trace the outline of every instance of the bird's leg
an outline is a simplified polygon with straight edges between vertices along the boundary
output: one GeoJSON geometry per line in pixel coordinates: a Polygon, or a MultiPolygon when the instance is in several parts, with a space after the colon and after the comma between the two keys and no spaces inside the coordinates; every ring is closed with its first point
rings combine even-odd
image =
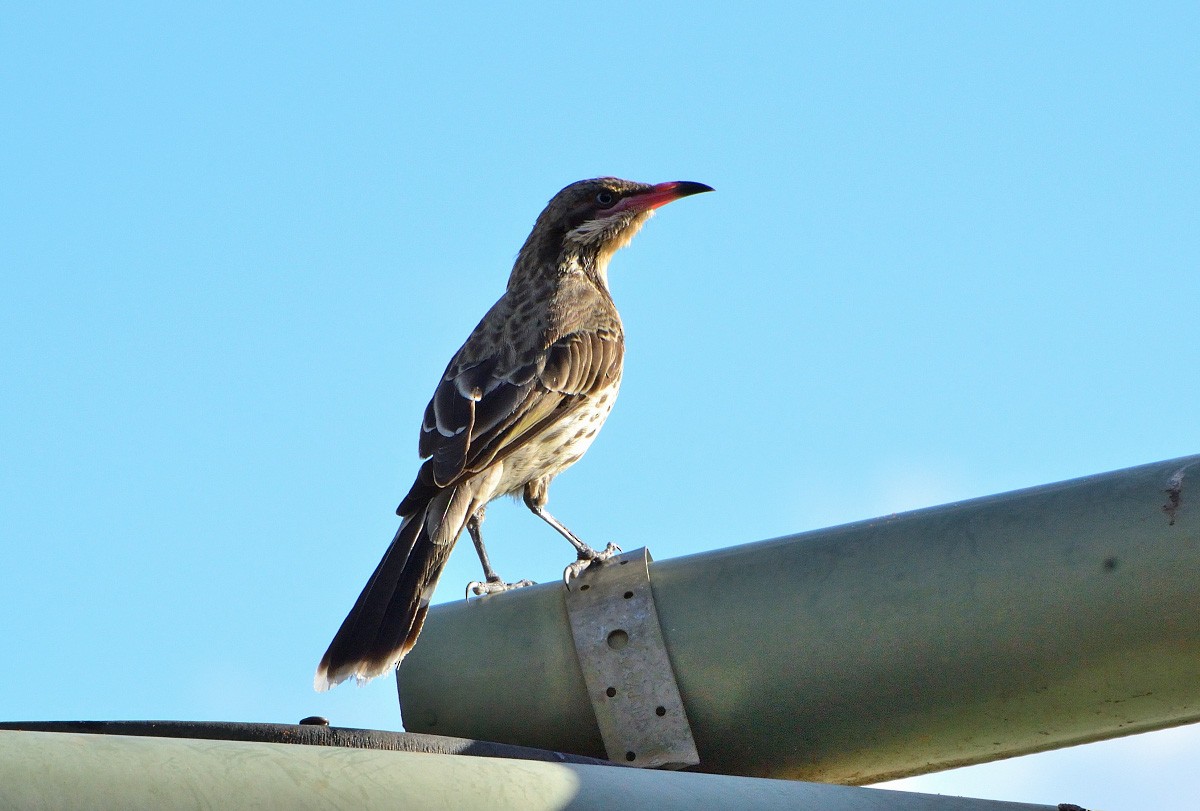
{"type": "Polygon", "coordinates": [[[552,527],[574,546],[577,552],[577,560],[568,565],[564,571],[563,582],[569,587],[571,579],[577,576],[591,564],[606,561],[622,551],[619,546],[610,542],[603,551],[598,552],[580,539],[546,510],[545,505],[548,501],[548,478],[544,477],[529,482],[525,487],[523,497],[526,505],[532,512],[552,527]]]}
{"type": "Polygon", "coordinates": [[[480,595],[492,594],[533,585],[533,581],[526,579],[513,583],[506,583],[497,575],[492,567],[482,539],[481,526],[485,511],[486,505],[478,508],[470,517],[467,523],[467,529],[471,537],[484,571],[485,581],[474,581],[468,584],[466,589],[467,599],[471,594],[480,595]]]}

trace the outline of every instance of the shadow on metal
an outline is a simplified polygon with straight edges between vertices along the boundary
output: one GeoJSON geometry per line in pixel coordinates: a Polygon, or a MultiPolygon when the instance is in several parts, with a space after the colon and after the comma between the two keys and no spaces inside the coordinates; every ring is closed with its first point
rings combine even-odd
{"type": "Polygon", "coordinates": [[[328,726],[321,718],[310,723],[285,724],[226,722],[154,721],[86,721],[0,722],[0,730],[88,734],[292,744],[449,755],[465,755],[489,758],[506,758],[519,760],[625,767],[605,760],[521,746],[444,736],[328,726]]]}

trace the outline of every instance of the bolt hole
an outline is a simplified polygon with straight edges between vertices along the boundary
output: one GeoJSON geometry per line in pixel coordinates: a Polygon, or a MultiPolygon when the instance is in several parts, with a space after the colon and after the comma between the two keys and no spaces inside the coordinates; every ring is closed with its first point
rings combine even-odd
{"type": "Polygon", "coordinates": [[[655,710],[656,715],[660,717],[665,716],[666,710],[664,706],[658,706],[655,710]]]}
{"type": "Polygon", "coordinates": [[[585,591],[589,589],[591,585],[585,584],[584,584],[580,586],[580,591],[585,591]]]}
{"type": "Polygon", "coordinates": [[[619,650],[625,647],[629,641],[629,636],[627,632],[621,629],[617,629],[608,634],[607,639],[607,643],[610,648],[614,650],[619,650]]]}
{"type": "Polygon", "coordinates": [[[625,757],[627,761],[631,762],[636,759],[636,754],[631,751],[627,751],[625,757]]]}
{"type": "Polygon", "coordinates": [[[1104,560],[1103,566],[1106,571],[1112,571],[1116,569],[1118,565],[1118,558],[1114,556],[1113,557],[1109,557],[1104,560]]]}
{"type": "Polygon", "coordinates": [[[620,565],[625,565],[630,561],[626,560],[621,560],[620,563],[620,565]]]}
{"type": "Polygon", "coordinates": [[[610,686],[605,690],[606,695],[610,698],[615,697],[617,691],[615,687],[610,686]]]}
{"type": "Polygon", "coordinates": [[[630,599],[634,596],[634,592],[630,591],[626,591],[623,595],[624,599],[630,599]]]}

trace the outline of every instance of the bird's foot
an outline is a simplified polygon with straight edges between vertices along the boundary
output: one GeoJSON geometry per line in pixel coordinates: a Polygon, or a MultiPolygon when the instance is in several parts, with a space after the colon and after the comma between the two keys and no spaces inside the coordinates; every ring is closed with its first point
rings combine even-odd
{"type": "Polygon", "coordinates": [[[579,558],[565,568],[563,576],[564,585],[569,589],[571,580],[578,576],[593,563],[601,563],[608,560],[622,552],[621,548],[615,544],[610,542],[603,551],[597,552],[586,546],[579,553],[579,558]]]}
{"type": "Polygon", "coordinates": [[[512,583],[508,583],[497,578],[484,581],[474,581],[467,584],[465,598],[469,600],[471,595],[481,596],[500,593],[516,589],[535,585],[534,581],[525,579],[512,583]]]}

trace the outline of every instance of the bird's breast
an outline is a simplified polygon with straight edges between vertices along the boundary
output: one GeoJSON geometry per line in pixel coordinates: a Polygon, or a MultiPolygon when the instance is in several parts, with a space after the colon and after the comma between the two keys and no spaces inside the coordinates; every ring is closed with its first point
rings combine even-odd
{"type": "Polygon", "coordinates": [[[619,390],[620,381],[619,376],[612,384],[588,396],[567,415],[547,426],[538,437],[532,439],[504,460],[504,472],[498,492],[517,495],[528,482],[540,477],[557,475],[580,459],[592,444],[612,410],[619,390]]]}

